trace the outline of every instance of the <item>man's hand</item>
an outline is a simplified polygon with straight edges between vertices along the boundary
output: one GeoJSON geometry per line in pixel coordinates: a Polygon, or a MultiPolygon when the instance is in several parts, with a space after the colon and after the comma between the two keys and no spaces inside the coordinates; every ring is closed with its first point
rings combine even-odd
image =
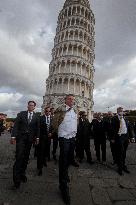
{"type": "Polygon", "coordinates": [[[50,133],[49,132],[48,137],[51,138],[52,134],[50,133]]]}
{"type": "Polygon", "coordinates": [[[38,145],[39,143],[39,138],[36,138],[35,144],[38,145]]]}
{"type": "Polygon", "coordinates": [[[111,140],[111,143],[115,143],[115,140],[111,140]]]}
{"type": "Polygon", "coordinates": [[[10,145],[11,144],[15,145],[16,143],[16,138],[15,137],[11,137],[10,141],[10,145]]]}

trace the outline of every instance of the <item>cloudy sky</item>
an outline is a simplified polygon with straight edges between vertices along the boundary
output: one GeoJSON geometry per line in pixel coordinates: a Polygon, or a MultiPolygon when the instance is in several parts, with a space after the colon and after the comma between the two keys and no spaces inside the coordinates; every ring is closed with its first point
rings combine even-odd
{"type": "MultiPolygon", "coordinates": [[[[48,66],[51,60],[51,51],[53,47],[53,42],[55,35],[55,31],[57,23],[57,19],[59,12],[62,8],[65,0],[4,0],[0,0],[0,112],[4,112],[11,116],[15,116],[17,112],[26,108],[26,102],[30,99],[35,99],[39,111],[42,103],[42,97],[45,93],[45,80],[48,76],[48,66]]],[[[136,0],[90,0],[91,7],[95,15],[96,22],[95,29],[96,34],[95,38],[96,44],[95,53],[96,57],[95,62],[95,70],[94,111],[105,111],[109,109],[115,111],[116,107],[119,105],[123,106],[128,109],[136,109],[136,0]]]]}

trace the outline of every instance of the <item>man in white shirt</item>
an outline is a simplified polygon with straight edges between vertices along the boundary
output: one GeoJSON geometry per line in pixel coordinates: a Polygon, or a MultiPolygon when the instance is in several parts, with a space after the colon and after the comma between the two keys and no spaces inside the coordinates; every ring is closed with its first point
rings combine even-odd
{"type": "Polygon", "coordinates": [[[132,134],[131,126],[130,125],[126,119],[124,119],[123,113],[123,109],[122,107],[118,107],[117,110],[117,116],[114,117],[112,122],[113,136],[112,143],[115,143],[116,151],[116,158],[117,162],[118,170],[119,175],[123,175],[123,171],[129,174],[130,172],[127,167],[125,163],[126,154],[128,145],[129,143],[129,139],[133,137],[132,134]]]}
{"type": "Polygon", "coordinates": [[[69,181],[68,172],[68,168],[70,164],[71,164],[77,167],[80,166],[75,162],[74,157],[75,141],[75,137],[77,132],[77,115],[76,111],[73,106],[74,106],[74,100],[75,100],[74,96],[70,94],[71,95],[67,95],[65,99],[65,106],[64,104],[61,108],[60,106],[55,112],[54,121],[53,127],[54,125],[58,130],[58,134],[60,150],[59,163],[59,187],[62,194],[63,199],[66,204],[70,204],[70,200],[68,183],[69,181]]]}

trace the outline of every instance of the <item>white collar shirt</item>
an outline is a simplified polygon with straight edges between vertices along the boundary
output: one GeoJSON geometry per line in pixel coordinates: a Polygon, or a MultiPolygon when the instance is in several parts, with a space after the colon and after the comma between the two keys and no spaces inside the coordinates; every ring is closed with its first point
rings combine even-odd
{"type": "Polygon", "coordinates": [[[120,126],[118,134],[120,135],[123,134],[127,134],[127,128],[126,123],[123,117],[118,116],[118,117],[120,121],[120,126]]]}
{"type": "Polygon", "coordinates": [[[58,137],[62,137],[68,139],[75,137],[77,132],[77,115],[72,107],[70,110],[70,107],[66,105],[66,111],[68,112],[66,112],[63,120],[61,124],[59,125],[58,130],[58,137]]]}
{"type": "Polygon", "coordinates": [[[46,119],[46,124],[48,124],[49,126],[50,122],[50,115],[46,116],[48,115],[45,115],[46,119]]]}
{"type": "Polygon", "coordinates": [[[28,120],[31,114],[31,120],[33,116],[33,110],[32,112],[28,111],[28,120]]]}

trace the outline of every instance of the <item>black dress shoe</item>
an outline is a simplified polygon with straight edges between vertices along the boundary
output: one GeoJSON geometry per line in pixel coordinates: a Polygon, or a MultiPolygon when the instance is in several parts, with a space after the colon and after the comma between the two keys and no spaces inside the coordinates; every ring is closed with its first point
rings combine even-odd
{"type": "Polygon", "coordinates": [[[118,162],[114,161],[110,164],[114,165],[117,164],[117,163],[118,162]]]}
{"type": "Polygon", "coordinates": [[[47,163],[45,161],[43,164],[44,167],[47,167],[47,163]]]}
{"type": "Polygon", "coordinates": [[[130,174],[130,171],[126,168],[124,168],[123,171],[128,174],[130,174]]]}
{"type": "Polygon", "coordinates": [[[50,157],[48,157],[48,162],[51,161],[50,157]]]}
{"type": "Polygon", "coordinates": [[[79,163],[82,163],[82,159],[79,159],[79,163]]]}
{"type": "Polygon", "coordinates": [[[68,187],[66,188],[62,188],[60,185],[59,188],[61,192],[63,200],[66,205],[70,205],[70,201],[69,188],[68,187]]]}
{"type": "Polygon", "coordinates": [[[22,176],[21,177],[21,181],[24,183],[28,182],[27,181],[27,177],[24,175],[22,176]]]}
{"type": "Polygon", "coordinates": [[[15,189],[19,189],[20,187],[20,182],[16,182],[15,184],[14,182],[14,187],[15,189]]]}
{"type": "Polygon", "coordinates": [[[71,177],[67,176],[67,182],[70,183],[70,178],[71,177]]]}
{"type": "Polygon", "coordinates": [[[79,164],[75,161],[70,164],[75,167],[79,167],[79,164]]]}
{"type": "Polygon", "coordinates": [[[87,160],[87,163],[91,164],[90,165],[94,164],[94,161],[90,160],[87,160]]]}
{"type": "Polygon", "coordinates": [[[38,176],[42,176],[42,170],[40,170],[42,169],[38,170],[38,176]]]}
{"type": "Polygon", "coordinates": [[[53,155],[53,158],[56,162],[57,158],[56,160],[56,155],[53,155]]]}
{"type": "Polygon", "coordinates": [[[122,170],[118,170],[118,173],[121,177],[123,174],[122,170]]]}

